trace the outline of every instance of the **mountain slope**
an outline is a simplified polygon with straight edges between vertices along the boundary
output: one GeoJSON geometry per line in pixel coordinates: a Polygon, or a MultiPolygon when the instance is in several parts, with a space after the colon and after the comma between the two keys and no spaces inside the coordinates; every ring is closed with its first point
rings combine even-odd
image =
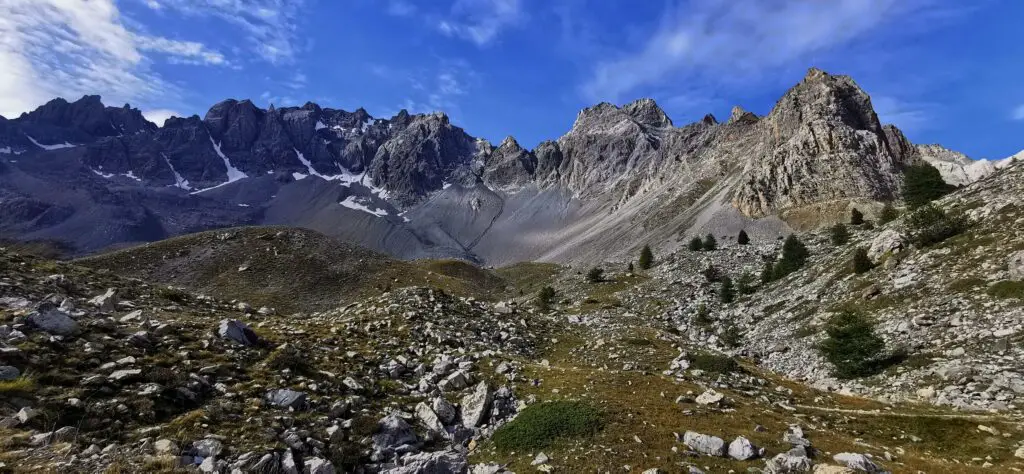
{"type": "Polygon", "coordinates": [[[227,100],[213,106],[205,117],[173,118],[157,129],[147,122],[131,125],[132,109],[97,109],[91,96],[71,104],[57,100],[30,114],[0,123],[0,179],[0,198],[23,204],[0,220],[0,227],[22,239],[65,239],[83,254],[117,243],[152,240],[199,229],[244,224],[279,224],[306,227],[402,258],[451,257],[498,265],[522,260],[589,261],[630,254],[645,241],[679,247],[692,235],[748,229],[757,238],[773,239],[796,228],[813,228],[846,213],[848,203],[892,200],[899,196],[903,169],[921,155],[895,127],[880,124],[867,95],[849,78],[813,69],[762,118],[738,108],[724,124],[711,116],[677,128],[652,99],[641,99],[621,107],[604,103],[582,110],[567,134],[526,151],[511,136],[496,147],[455,127],[443,113],[412,115],[404,111],[388,119],[372,118],[364,109],[348,112],[311,104],[262,110],[249,101],[227,100]],[[57,168],[63,171],[47,180],[95,190],[87,196],[62,197],[65,191],[23,185],[57,168]],[[35,146],[27,139],[46,119],[65,132],[35,146]],[[99,114],[123,125],[115,134],[88,121],[66,119],[99,114]],[[83,219],[121,230],[99,234],[72,232],[83,219]],[[112,211],[131,193],[134,211],[122,216],[112,211]]]}

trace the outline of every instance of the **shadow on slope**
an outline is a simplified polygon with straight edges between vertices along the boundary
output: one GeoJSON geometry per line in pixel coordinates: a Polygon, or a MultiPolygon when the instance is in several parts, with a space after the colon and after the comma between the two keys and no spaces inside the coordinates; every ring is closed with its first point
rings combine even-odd
{"type": "Polygon", "coordinates": [[[256,306],[269,306],[283,312],[322,310],[395,288],[414,286],[429,286],[460,295],[492,300],[502,295],[506,283],[497,275],[464,262],[424,260],[412,262],[401,261],[359,246],[335,240],[312,230],[284,227],[239,227],[191,234],[81,259],[74,263],[148,281],[187,287],[226,299],[238,299],[256,306]]]}

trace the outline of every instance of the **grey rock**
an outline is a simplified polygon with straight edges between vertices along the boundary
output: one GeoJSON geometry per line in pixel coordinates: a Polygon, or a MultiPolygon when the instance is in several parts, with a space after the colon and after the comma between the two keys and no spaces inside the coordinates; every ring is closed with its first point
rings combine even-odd
{"type": "Polygon", "coordinates": [[[469,468],[465,453],[454,451],[439,451],[409,455],[402,458],[400,466],[383,470],[381,474],[465,474],[469,468]]]}
{"type": "Polygon", "coordinates": [[[415,409],[415,413],[416,417],[424,427],[431,432],[436,433],[444,433],[444,426],[439,418],[432,408],[424,402],[420,402],[415,409]]]}
{"type": "Polygon", "coordinates": [[[333,465],[330,461],[320,458],[313,457],[305,460],[305,473],[310,474],[335,474],[336,471],[333,465]]]}
{"type": "Polygon", "coordinates": [[[754,459],[760,456],[762,450],[751,443],[747,438],[740,436],[733,440],[728,447],[728,454],[731,458],[742,461],[754,459]]]}
{"type": "Polygon", "coordinates": [[[268,391],[265,396],[265,400],[269,405],[280,408],[299,410],[305,408],[307,399],[306,393],[288,389],[277,389],[268,391]]]}
{"type": "Polygon", "coordinates": [[[223,443],[217,439],[209,438],[203,439],[193,443],[193,451],[195,455],[206,457],[220,456],[224,449],[223,443]]]}
{"type": "Polygon", "coordinates": [[[7,381],[17,379],[20,375],[20,370],[13,366],[5,366],[0,366],[0,381],[7,381]]]}
{"type": "Polygon", "coordinates": [[[845,452],[836,454],[833,457],[834,461],[847,467],[858,471],[862,471],[870,473],[880,473],[884,471],[867,457],[862,454],[845,452]]]}
{"type": "Polygon", "coordinates": [[[31,325],[45,332],[56,335],[65,336],[72,336],[81,333],[81,329],[78,323],[66,313],[54,308],[41,309],[29,315],[27,320],[31,325]]]}
{"type": "Polygon", "coordinates": [[[467,428],[476,428],[486,423],[490,405],[492,401],[492,393],[487,385],[486,381],[481,381],[471,393],[462,398],[461,402],[463,423],[467,428]]]}
{"type": "Polygon", "coordinates": [[[103,294],[95,297],[88,302],[97,307],[100,311],[108,313],[116,311],[116,309],[118,302],[118,290],[114,288],[110,288],[103,294]]]}
{"type": "Polygon", "coordinates": [[[418,439],[411,426],[395,414],[392,414],[385,417],[378,422],[378,428],[377,433],[373,435],[372,439],[374,449],[381,452],[392,452],[404,446],[417,444],[418,439]]]}
{"type": "Polygon", "coordinates": [[[682,442],[695,451],[706,455],[722,457],[726,455],[726,443],[721,438],[690,431],[685,431],[682,442]]]}
{"type": "Polygon", "coordinates": [[[432,402],[432,408],[434,412],[443,424],[449,424],[456,420],[457,415],[457,411],[455,407],[442,397],[435,397],[432,402]]]}
{"type": "Polygon", "coordinates": [[[254,346],[258,344],[259,340],[255,332],[246,324],[238,320],[226,319],[220,321],[218,331],[219,336],[245,346],[254,346]]]}
{"type": "Polygon", "coordinates": [[[1023,250],[1012,253],[1007,259],[1007,264],[1009,271],[1010,278],[1017,280],[1024,280],[1024,250],[1023,250]]]}
{"type": "Polygon", "coordinates": [[[872,261],[876,261],[884,255],[888,253],[895,253],[905,248],[907,241],[907,237],[896,230],[892,229],[885,229],[874,237],[868,249],[868,256],[872,261]]]}

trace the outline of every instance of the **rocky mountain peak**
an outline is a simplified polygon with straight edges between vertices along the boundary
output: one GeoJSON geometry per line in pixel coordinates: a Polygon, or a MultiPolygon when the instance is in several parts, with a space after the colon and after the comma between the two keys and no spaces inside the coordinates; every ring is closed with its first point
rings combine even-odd
{"type": "Polygon", "coordinates": [[[671,127],[673,124],[671,120],[652,98],[642,98],[628,104],[621,109],[639,123],[653,127],[671,127]]]}
{"type": "Polygon", "coordinates": [[[714,115],[709,113],[704,116],[701,121],[701,124],[708,126],[714,125],[718,124],[718,122],[714,115]]]}
{"type": "Polygon", "coordinates": [[[757,122],[758,118],[755,114],[747,111],[741,106],[737,105],[732,108],[729,120],[726,122],[730,124],[735,123],[752,123],[757,122]]]}
{"type": "Polygon", "coordinates": [[[501,142],[498,148],[500,149],[517,150],[521,150],[521,147],[513,136],[509,135],[501,142]]]}

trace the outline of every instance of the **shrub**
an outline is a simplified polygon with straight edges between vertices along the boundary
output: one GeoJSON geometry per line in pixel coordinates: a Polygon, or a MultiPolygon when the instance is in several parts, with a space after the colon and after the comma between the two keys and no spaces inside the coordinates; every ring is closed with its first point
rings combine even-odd
{"type": "Polygon", "coordinates": [[[774,281],[774,265],[772,259],[765,259],[763,267],[761,273],[760,278],[762,284],[767,284],[774,281]]]}
{"type": "Polygon", "coordinates": [[[967,221],[962,215],[946,213],[940,208],[930,205],[925,205],[913,211],[908,218],[908,226],[911,232],[911,239],[918,247],[925,247],[936,244],[965,231],[967,227],[967,221]]]}
{"type": "Polygon", "coordinates": [[[549,311],[552,302],[556,294],[555,290],[549,286],[544,286],[538,293],[535,301],[537,306],[540,311],[545,312],[549,311]]]}
{"type": "Polygon", "coordinates": [[[827,338],[819,346],[819,351],[834,367],[834,374],[841,379],[859,378],[877,374],[896,361],[899,357],[887,354],[884,341],[876,334],[872,323],[858,313],[851,311],[844,311],[833,317],[826,327],[827,338]]]}
{"type": "Polygon", "coordinates": [[[860,225],[864,223],[864,217],[862,213],[857,208],[853,208],[851,212],[850,225],[860,225]]]}
{"type": "Polygon", "coordinates": [[[796,271],[805,265],[810,255],[808,249],[793,233],[786,238],[783,246],[781,258],[774,268],[772,274],[772,278],[776,280],[780,279],[796,271]]]}
{"type": "Polygon", "coordinates": [[[742,342],[742,335],[738,328],[735,324],[729,323],[723,329],[719,337],[722,344],[729,348],[735,348],[740,346],[742,342]]]}
{"type": "Polygon", "coordinates": [[[874,266],[874,264],[868,256],[867,250],[863,248],[856,248],[852,261],[852,268],[855,274],[861,274],[871,270],[874,266]]]}
{"type": "Polygon", "coordinates": [[[594,267],[589,270],[586,275],[587,281],[591,283],[596,283],[602,281],[604,270],[598,267],[594,267]]]}
{"type": "Polygon", "coordinates": [[[720,281],[722,276],[719,270],[713,265],[709,265],[702,273],[708,282],[716,282],[720,281]]]}
{"type": "Polygon", "coordinates": [[[890,203],[886,203],[880,212],[878,216],[879,223],[884,224],[888,223],[894,220],[899,217],[899,213],[894,206],[890,203]]]}
{"type": "Polygon", "coordinates": [[[37,387],[35,378],[25,375],[19,377],[11,380],[0,381],[0,398],[9,397],[26,396],[34,392],[37,387]]]}
{"type": "Polygon", "coordinates": [[[502,426],[494,433],[493,440],[496,448],[502,452],[527,451],[546,448],[558,438],[570,438],[591,436],[603,427],[601,412],[587,403],[575,401],[552,401],[533,404],[526,407],[516,418],[502,426]]]}
{"type": "Polygon", "coordinates": [[[700,303],[694,316],[692,322],[696,325],[701,326],[705,326],[709,325],[713,322],[710,316],[710,312],[707,307],[705,303],[700,303]]]}
{"type": "Polygon", "coordinates": [[[727,304],[732,303],[735,299],[736,294],[736,290],[731,279],[727,276],[723,276],[721,280],[720,294],[719,295],[722,302],[727,304]]]}
{"type": "Polygon", "coordinates": [[[645,270],[651,268],[653,261],[653,254],[648,244],[644,246],[641,251],[638,262],[640,268],[645,270]]]}
{"type": "Polygon", "coordinates": [[[698,237],[694,237],[689,243],[688,248],[691,251],[699,251],[703,249],[703,244],[702,240],[698,237]]]}
{"type": "Polygon", "coordinates": [[[744,271],[737,280],[737,289],[739,293],[743,295],[747,295],[751,294],[755,292],[754,283],[754,276],[750,272],[744,271]]]}
{"type": "Polygon", "coordinates": [[[1024,281],[1000,281],[987,289],[987,294],[994,297],[1001,298],[1009,298],[1024,299],[1024,281]]]}
{"type": "Polygon", "coordinates": [[[706,236],[702,244],[703,250],[708,251],[714,251],[717,247],[717,242],[714,236],[710,233],[706,235],[706,236]]]}
{"type": "Polygon", "coordinates": [[[733,359],[727,356],[704,353],[696,353],[691,356],[690,365],[690,369],[701,370],[712,373],[727,374],[741,371],[742,370],[738,363],[733,359]]]}
{"type": "Polygon", "coordinates": [[[908,206],[913,209],[923,206],[944,195],[952,189],[942,178],[938,169],[926,163],[909,166],[904,173],[904,180],[903,197],[908,206]]]}
{"type": "Polygon", "coordinates": [[[842,222],[834,225],[831,229],[830,233],[830,237],[832,244],[837,246],[845,244],[849,241],[850,234],[846,226],[842,222]]]}
{"type": "Polygon", "coordinates": [[[748,234],[744,231],[746,230],[741,230],[737,236],[737,243],[740,245],[748,245],[750,240],[748,234]]]}
{"type": "Polygon", "coordinates": [[[275,371],[289,370],[294,373],[301,374],[308,373],[311,369],[308,360],[308,356],[289,346],[282,346],[269,354],[265,360],[266,367],[275,371]]]}

